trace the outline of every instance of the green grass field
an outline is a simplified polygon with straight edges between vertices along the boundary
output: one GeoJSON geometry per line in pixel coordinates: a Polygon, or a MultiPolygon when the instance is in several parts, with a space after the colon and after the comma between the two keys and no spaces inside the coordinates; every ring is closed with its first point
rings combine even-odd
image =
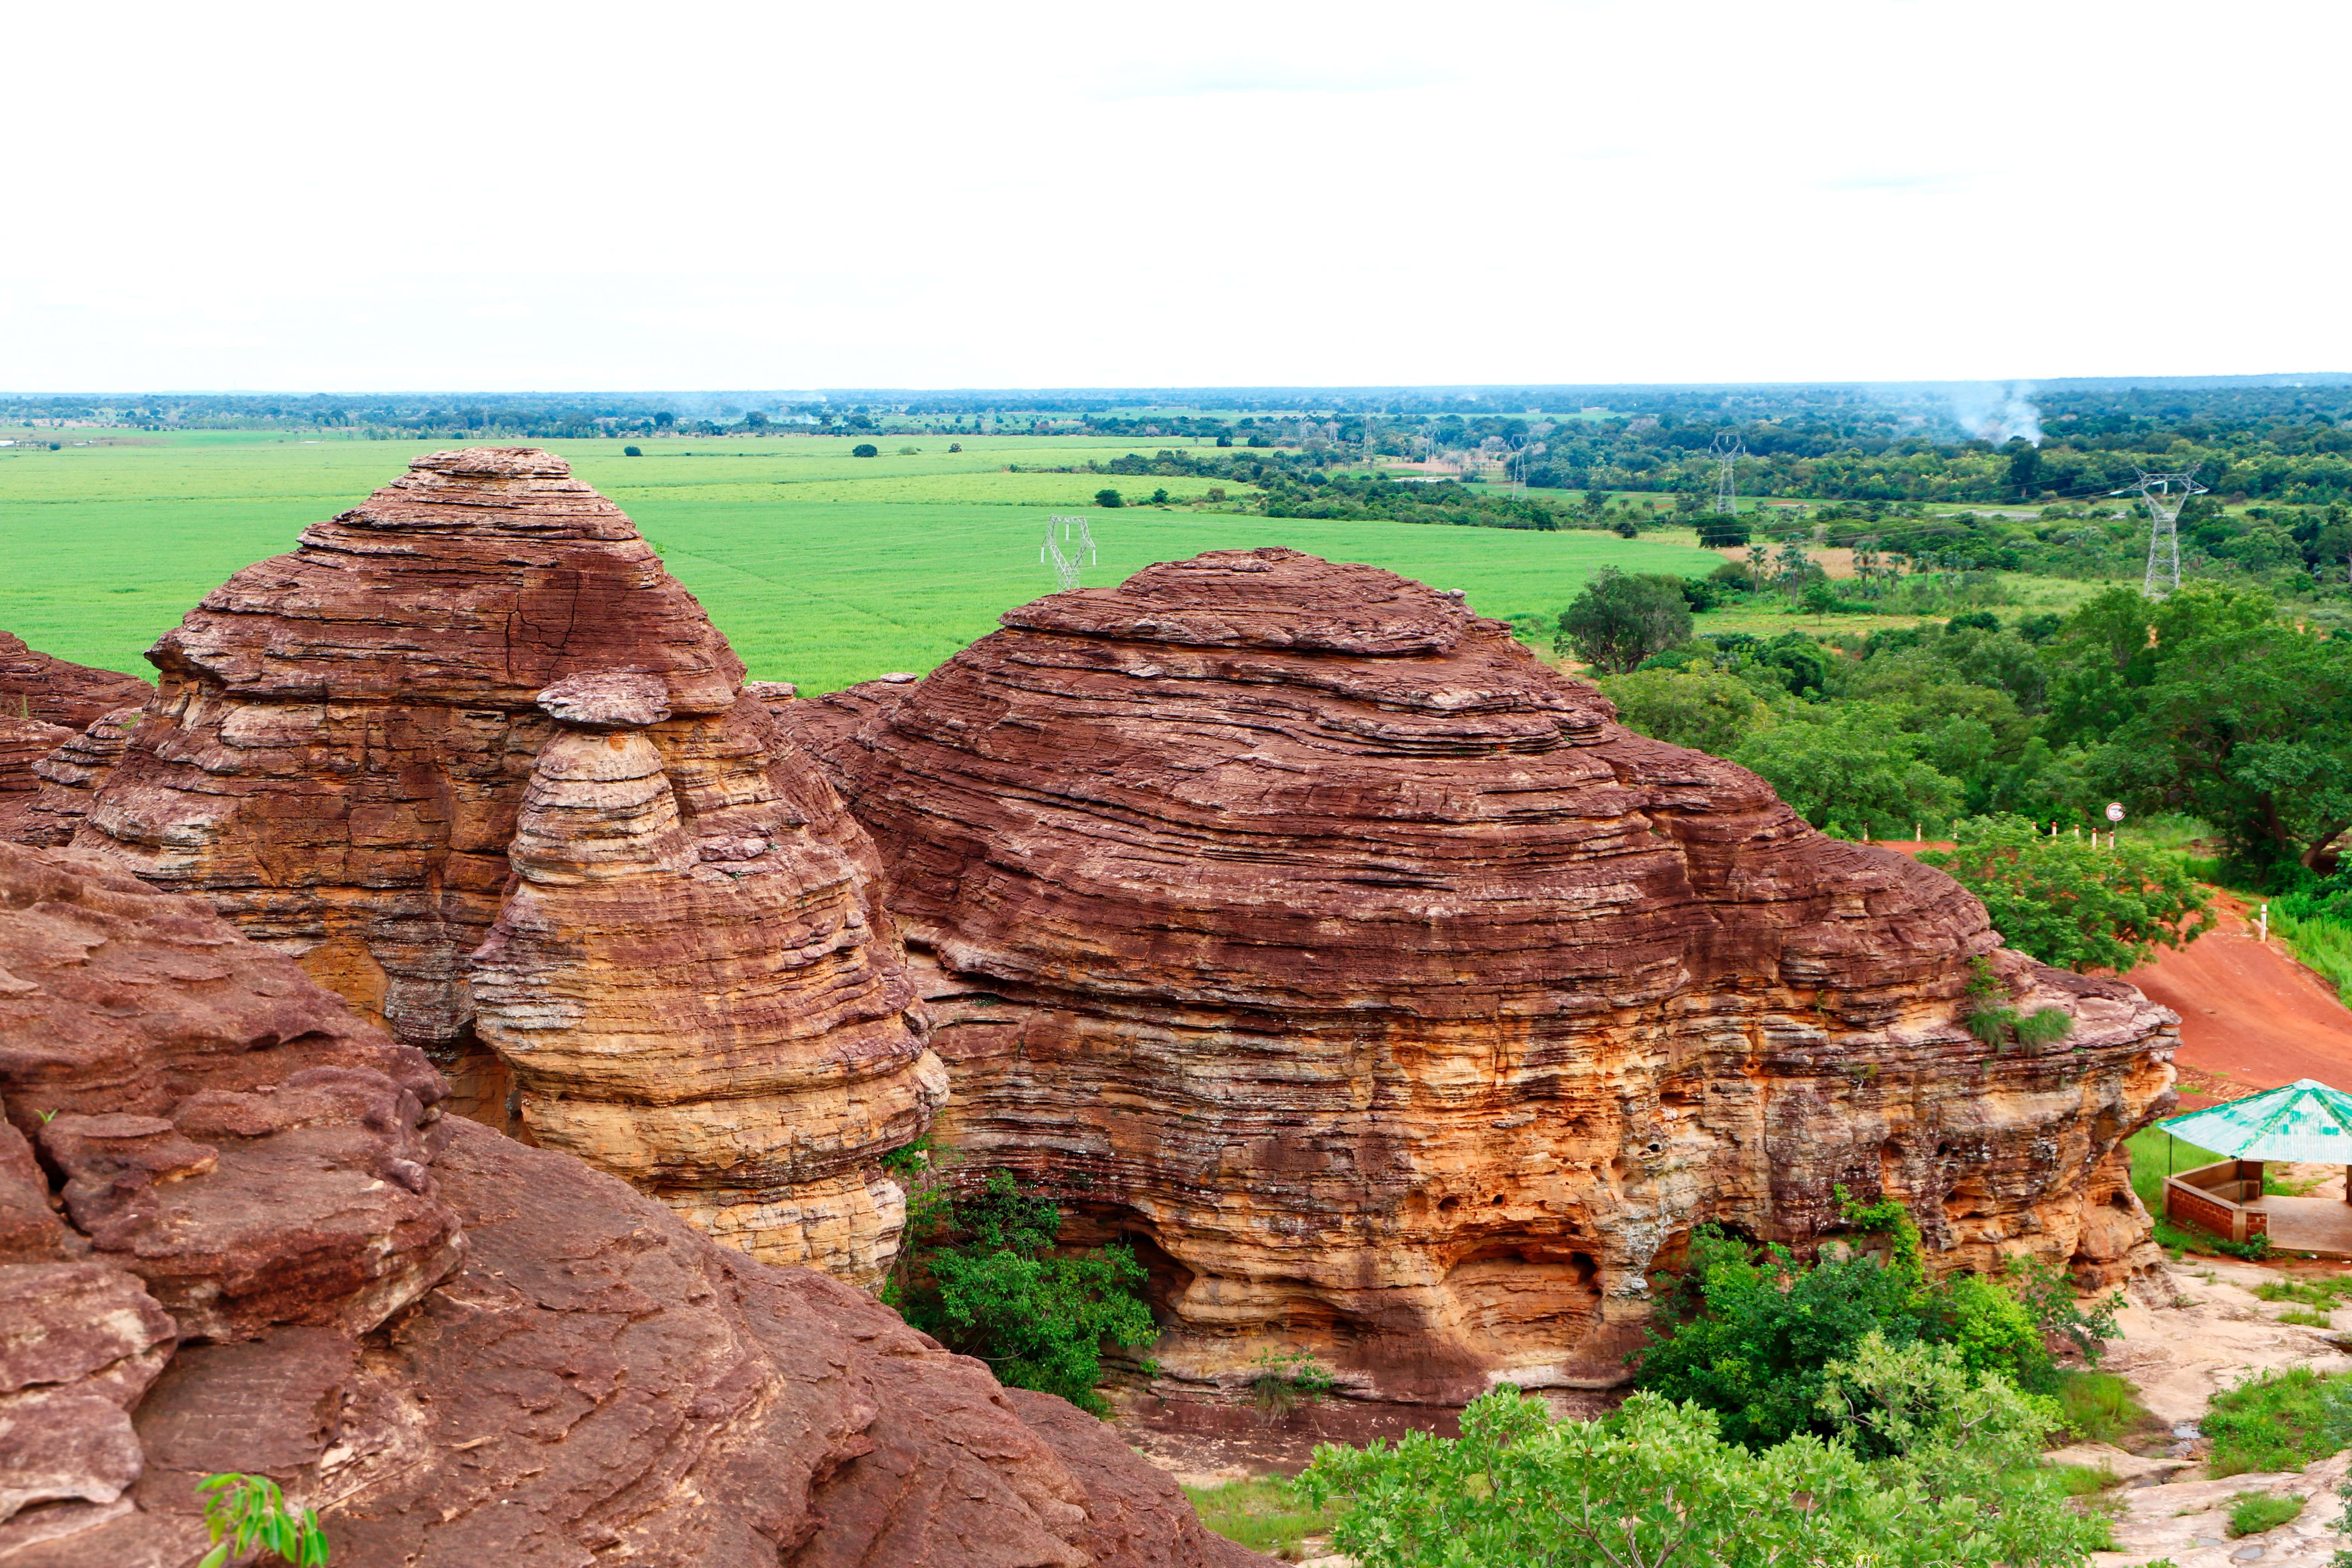
{"type": "MultiPolygon", "coordinates": [[[[1189,443],[1172,439],[965,436],[956,455],[945,437],[875,437],[881,458],[853,458],[849,437],[643,439],[644,458],[625,458],[620,441],[545,442],[627,512],[709,610],[756,678],[790,679],[820,692],[893,670],[927,671],[995,626],[998,616],[1054,588],[1038,552],[1048,515],[1084,510],[1101,552],[1085,584],[1112,584],[1143,565],[1210,549],[1277,544],[1388,568],[1467,595],[1479,613],[1503,617],[1557,613],[1601,566],[1702,575],[1717,560],[1689,546],[1601,534],[1268,519],[1200,508],[1093,508],[1094,492],[1108,485],[1136,501],[1164,486],[1175,502],[1199,499],[1211,480],[1005,472],[1008,465],[1063,464],[1189,443]]],[[[246,563],[289,549],[302,526],[335,514],[398,475],[416,453],[451,445],[225,433],[174,434],[133,444],[0,448],[0,626],[62,658],[147,675],[142,651],[208,591],[246,563]]]]}

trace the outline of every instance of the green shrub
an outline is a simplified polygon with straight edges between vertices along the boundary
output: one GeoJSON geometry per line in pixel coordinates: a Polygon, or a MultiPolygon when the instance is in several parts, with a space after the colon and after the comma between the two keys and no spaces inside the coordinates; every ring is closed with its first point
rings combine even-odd
{"type": "Polygon", "coordinates": [[[1095,504],[1098,507],[1108,509],[1122,508],[1125,504],[1122,494],[1115,489],[1106,488],[1096,492],[1095,504]]]}
{"type": "Polygon", "coordinates": [[[878,447],[869,443],[860,443],[853,447],[851,453],[853,458],[868,458],[879,457],[878,447]]]}
{"type": "Polygon", "coordinates": [[[1888,1238],[1885,1263],[1866,1256],[1833,1257],[1805,1268],[1779,1246],[1758,1250],[1703,1226],[1692,1239],[1690,1267],[1662,1306],[1637,1381],[1641,1387],[1714,1411],[1726,1439],[1759,1450],[1799,1435],[1830,1436],[1836,1423],[1822,1407],[1828,1368],[1874,1334],[1897,1346],[1916,1342],[1948,1346],[1971,1377],[1997,1375],[2036,1394],[2058,1393],[2062,1379],[2044,1336],[2063,1334],[2095,1362],[2115,1328],[2117,1296],[2084,1313],[2064,1277],[2049,1266],[2021,1258],[2000,1281],[1962,1274],[1932,1282],[1925,1278],[1917,1228],[1892,1199],[1864,1206],[1840,1190],[1846,1224],[1857,1232],[1888,1238]]]}
{"type": "Polygon", "coordinates": [[[2306,1499],[2299,1494],[2274,1495],[2258,1492],[2241,1493],[2230,1510],[2227,1534],[2233,1539],[2267,1531],[2294,1521],[2303,1512],[2306,1499]]]}
{"type": "Polygon", "coordinates": [[[2352,1440],[2352,1375],[2317,1374],[2304,1366],[2258,1372],[2213,1397],[2200,1427],[2213,1446],[2209,1472],[2217,1479],[2241,1473],[2287,1470],[2336,1453],[2352,1440]]]}
{"type": "Polygon", "coordinates": [[[1314,1498],[1352,1493],[1355,1506],[1333,1531],[1333,1546],[1364,1568],[1515,1568],[1534,1563],[1578,1568],[1638,1563],[1646,1568],[1766,1568],[1766,1564],[1870,1563],[1883,1568],[2075,1568],[2110,1537],[2107,1524],[2070,1506],[2058,1479],[2033,1462],[2055,1411],[2000,1378],[1972,1375],[1950,1346],[1897,1345],[1873,1332],[1823,1371],[1822,1394],[1832,1440],[1807,1432],[1759,1451],[1726,1439],[1715,1412],[1644,1390],[1601,1421],[1553,1421],[1542,1403],[1506,1388],[1481,1397],[1463,1413],[1459,1440],[1412,1433],[1397,1444],[1321,1447],[1300,1483],[1314,1498]]]}
{"type": "Polygon", "coordinates": [[[1099,1415],[1108,1413],[1098,1393],[1104,1342],[1130,1348],[1150,1343],[1159,1332],[1141,1292],[1149,1276],[1122,1242],[1068,1255],[1056,1250],[1061,1215],[1053,1201],[1019,1189],[1009,1172],[996,1171],[980,1195],[948,1202],[928,1235],[911,1241],[912,1262],[886,1286],[883,1298],[910,1322],[957,1352],[984,1360],[1003,1384],[1055,1394],[1099,1415]]]}
{"type": "Polygon", "coordinates": [[[1269,1350],[1254,1358],[1253,1364],[1259,1369],[1251,1383],[1254,1403],[1261,1413],[1271,1417],[1286,1416],[1301,1405],[1311,1404],[1331,1394],[1338,1386],[1337,1380],[1311,1351],[1287,1352],[1269,1350]]]}
{"type": "Polygon", "coordinates": [[[641,449],[634,445],[627,445],[623,447],[623,456],[626,458],[638,458],[643,456],[641,449]]]}
{"type": "Polygon", "coordinates": [[[257,1550],[275,1556],[292,1568],[327,1568],[331,1550],[315,1512],[308,1508],[297,1512],[287,1506],[278,1487],[266,1477],[224,1472],[208,1477],[195,1488],[203,1500],[208,1537],[214,1544],[198,1563],[198,1568],[221,1568],[233,1557],[242,1558],[257,1550]]]}

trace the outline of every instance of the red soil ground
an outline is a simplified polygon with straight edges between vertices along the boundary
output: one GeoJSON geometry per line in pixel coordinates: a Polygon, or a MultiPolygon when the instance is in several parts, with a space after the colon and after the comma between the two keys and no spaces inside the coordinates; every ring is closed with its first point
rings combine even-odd
{"type": "MultiPolygon", "coordinates": [[[[2278,942],[2259,942],[2248,906],[2226,894],[2216,894],[2221,924],[2185,949],[2158,948],[2155,958],[2124,976],[2149,997],[2180,1016],[2181,1047],[2177,1055],[2184,1111],[2306,1078],[2352,1091],[2352,1016],[2324,979],[2294,961],[2278,942]]],[[[1884,846],[1906,853],[1950,846],[1895,841],[1884,846]]]]}

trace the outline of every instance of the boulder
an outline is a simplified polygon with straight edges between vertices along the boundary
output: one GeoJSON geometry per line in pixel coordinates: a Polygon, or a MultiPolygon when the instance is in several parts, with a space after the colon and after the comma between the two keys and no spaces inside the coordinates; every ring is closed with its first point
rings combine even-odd
{"type": "Polygon", "coordinates": [[[0,630],[0,716],[27,718],[68,729],[80,729],[113,709],[142,705],[152,693],[152,688],[137,677],[72,663],[28,647],[21,638],[0,630]]]}
{"type": "Polygon", "coordinates": [[[1172,1482],[1062,1401],[999,1388],[982,1363],[950,1354],[862,1291],[810,1270],[771,1267],[709,1240],[663,1206],[562,1152],[525,1147],[472,1121],[436,1115],[442,1091],[420,1056],[357,1019],[284,957],[246,940],[200,901],[155,892],[93,857],[0,845],[0,1085],[13,1121],[37,1127],[64,1184],[0,1151],[0,1179],[43,1184],[71,1223],[53,1248],[87,1257],[0,1262],[0,1560],[12,1568],[185,1568],[207,1545],[197,1484],[227,1470],[266,1475],[320,1515],[338,1568],[453,1568],[478,1563],[626,1562],[659,1568],[795,1568],[887,1563],[915,1568],[1238,1568],[1266,1561],[1205,1532],[1172,1482]],[[432,1205],[449,1240],[415,1289],[388,1303],[350,1267],[352,1189],[332,1178],[364,1169],[383,1192],[432,1205]],[[155,1204],[176,1207],[192,1239],[143,1232],[141,1247],[110,1248],[110,1234],[155,1204]]]}
{"type": "Polygon", "coordinates": [[[728,644],[621,511],[541,450],[480,448],[431,455],[354,510],[305,531],[295,552],[247,567],[211,595],[151,652],[163,684],[109,766],[97,731],[58,755],[36,812],[75,827],[73,846],[110,857],[158,888],[197,894],[436,1065],[452,1081],[451,1109],[503,1130],[517,1125],[645,1184],[709,1229],[773,1261],[813,1262],[862,1281],[878,1276],[902,1224],[903,1198],[879,1156],[919,1135],[943,1090],[944,1070],[926,1048],[897,935],[867,891],[872,848],[814,765],[777,735],[728,644]],[[620,759],[627,776],[601,777],[588,758],[620,759]]]}
{"type": "Polygon", "coordinates": [[[1154,1356],[1179,1384],[1236,1386],[1269,1342],[1315,1350],[1358,1394],[1457,1403],[1495,1381],[1585,1387],[1622,1381],[1649,1309],[1649,1271],[1670,1264],[1703,1222],[1807,1249],[1842,1226],[1838,1190],[1908,1204],[1939,1268],[1990,1268],[2021,1252],[2106,1280],[2155,1259],[2118,1144],[2170,1101],[2175,1018],[2124,984],[2053,972],[2002,948],[1979,903],[1941,872],[1810,829],[1748,771],[1629,732],[1596,689],[1543,666],[1500,625],[1391,573],[1272,549],[1214,552],[1028,605],[919,684],[878,682],[771,710],[824,763],[873,837],[954,1089],[938,1131],[970,1179],[1009,1167],[1082,1216],[1070,1238],[1128,1237],[1151,1269],[1167,1332],[1154,1356]],[[2062,1007],[2072,1037],[2044,1048],[1989,1047],[1959,1026],[1964,989],[1980,963],[2021,1008],[2062,1007]]]}

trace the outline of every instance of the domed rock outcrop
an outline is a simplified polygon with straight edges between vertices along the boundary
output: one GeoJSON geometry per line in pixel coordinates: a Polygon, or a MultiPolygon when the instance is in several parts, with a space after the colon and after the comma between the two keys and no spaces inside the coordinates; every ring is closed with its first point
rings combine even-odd
{"type": "Polygon", "coordinates": [[[698,1235],[663,1207],[574,1160],[438,1113],[442,1085],[421,1055],[357,1019],[287,959],[254,945],[199,900],[158,893],[93,857],[0,845],[0,1561],[14,1568],[184,1568],[207,1547],[198,1482],[220,1471],[266,1474],[321,1517],[337,1568],[456,1568],[486,1563],[632,1562],[654,1568],[1242,1568],[1265,1561],[1206,1533],[1175,1486],[1059,1399],[999,1387],[979,1362],[949,1354],[862,1292],[810,1270],[770,1268],[698,1235]]]}
{"type": "Polygon", "coordinates": [[[816,770],[776,733],[728,645],[622,512],[544,451],[483,448],[433,454],[354,510],[304,531],[298,550],[239,571],[153,648],[163,683],[110,767],[95,731],[36,805],[59,822],[82,810],[73,846],[110,856],[156,887],[197,894],[439,1066],[453,1080],[452,1108],[503,1129],[519,1108],[550,1140],[648,1184],[699,1223],[772,1260],[809,1261],[864,1279],[887,1260],[898,1193],[874,1160],[922,1130],[943,1075],[925,1050],[896,934],[866,889],[872,849],[816,770]],[[614,862],[595,793],[635,790],[663,817],[654,862],[614,862]],[[511,886],[519,906],[481,961],[498,1017],[478,1027],[471,956],[490,938],[511,886]],[[637,773],[600,782],[566,772],[609,735],[637,773]],[[756,972],[765,990],[750,1012],[713,1001],[756,972]],[[526,1091],[482,1038],[486,1031],[525,1064],[526,1091]],[[616,682],[635,692],[631,710],[596,717],[616,682]]]}
{"type": "Polygon", "coordinates": [[[152,693],[152,687],[134,676],[79,665],[31,648],[19,637],[0,630],[0,715],[30,718],[68,729],[79,729],[115,708],[142,705],[152,693]]]}
{"type": "Polygon", "coordinates": [[[1594,689],[1544,668],[1499,625],[1392,574],[1266,549],[1216,552],[1029,605],[922,682],[775,705],[778,719],[822,755],[876,840],[955,1089],[939,1133],[973,1172],[1013,1165],[1151,1263],[1168,1332],[1155,1356],[1177,1378],[1235,1382],[1271,1338],[1318,1350],[1360,1393],[1457,1401],[1493,1378],[1569,1385],[1619,1381],[1646,1311],[1647,1275],[1706,1220],[1804,1247],[1840,1226],[1837,1189],[1901,1197],[1918,1217],[1938,1266],[1987,1268],[2020,1251],[2111,1279],[2152,1256],[2119,1142],[2168,1100],[2172,1017],[2125,984],[2048,970],[2000,947],[1979,903],[1938,871],[1811,831],[1745,769],[1628,732],[1594,689]],[[1978,959],[2028,1007],[2063,1007],[2074,1032],[2057,1047],[1995,1050],[1955,1018],[1978,959]]]}

